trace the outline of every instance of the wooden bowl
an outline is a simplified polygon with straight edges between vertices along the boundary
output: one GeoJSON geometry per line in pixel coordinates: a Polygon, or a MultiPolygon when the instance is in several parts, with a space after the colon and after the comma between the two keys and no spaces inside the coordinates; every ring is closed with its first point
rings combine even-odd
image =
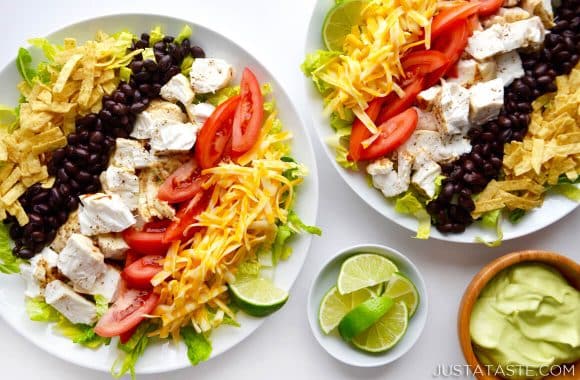
{"type": "MultiPolygon", "coordinates": [[[[568,280],[571,285],[580,290],[580,264],[569,258],[553,252],[545,251],[527,250],[508,254],[493,261],[483,268],[473,279],[467,288],[462,299],[459,310],[458,321],[458,332],[460,343],[465,359],[478,380],[501,380],[503,379],[493,375],[487,375],[485,369],[486,367],[480,364],[473,350],[470,335],[470,320],[473,307],[480,293],[488,282],[497,274],[502,270],[515,264],[526,262],[538,262],[550,265],[560,271],[564,277],[568,280]]],[[[568,371],[569,375],[551,376],[545,379],[571,380],[578,379],[580,375],[580,360],[570,366],[574,366],[574,371],[568,371]]]]}

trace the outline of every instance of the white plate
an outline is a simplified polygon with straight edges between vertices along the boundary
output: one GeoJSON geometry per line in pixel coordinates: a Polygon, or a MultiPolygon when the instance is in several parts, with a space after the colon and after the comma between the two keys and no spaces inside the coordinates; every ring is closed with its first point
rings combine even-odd
{"type": "MultiPolygon", "coordinates": [[[[260,81],[272,83],[280,117],[286,128],[294,133],[293,156],[308,167],[311,174],[300,187],[295,209],[305,222],[314,225],[318,206],[318,185],[316,164],[312,146],[299,114],[280,84],[256,58],[228,38],[206,28],[187,21],[169,17],[143,14],[107,16],[83,21],[60,30],[47,37],[52,41],[61,43],[64,37],[74,37],[81,41],[93,38],[97,31],[101,30],[112,33],[124,29],[138,34],[149,31],[153,27],[159,25],[167,34],[176,35],[184,24],[189,24],[193,29],[192,42],[204,48],[208,56],[222,57],[233,65],[237,73],[235,81],[239,82],[242,69],[246,66],[251,67],[260,81]]],[[[47,324],[30,321],[25,314],[24,305],[24,284],[18,275],[8,276],[0,274],[0,315],[19,333],[42,349],[62,359],[85,367],[108,372],[117,355],[116,341],[109,346],[95,351],[77,345],[51,331],[47,324]]],[[[149,346],[135,369],[141,374],[164,372],[190,366],[184,344],[176,345],[168,342],[149,346]]],[[[218,328],[211,336],[213,347],[212,358],[224,352],[242,341],[261,325],[265,319],[252,317],[239,313],[240,328],[225,326],[218,328]]],[[[278,286],[289,291],[302,268],[310,243],[310,236],[304,235],[292,242],[293,254],[290,259],[280,264],[276,270],[275,281],[278,286]]],[[[0,72],[0,81],[3,91],[0,92],[0,104],[16,104],[19,96],[15,87],[20,79],[13,61],[0,72]]]]}
{"type": "Polygon", "coordinates": [[[401,253],[391,248],[379,245],[372,245],[366,244],[350,247],[338,253],[323,265],[319,273],[311,286],[308,299],[307,308],[309,323],[313,334],[322,347],[332,356],[338,360],[350,365],[360,367],[374,367],[389,364],[407,353],[418,340],[424,328],[428,313],[428,300],[426,287],[422,276],[418,269],[411,260],[401,253]],[[406,275],[415,285],[419,294],[420,302],[416,311],[410,321],[406,332],[401,341],[386,352],[374,354],[364,352],[344,342],[336,331],[327,335],[322,332],[318,320],[318,315],[321,301],[330,289],[336,285],[341,266],[346,259],[358,253],[373,253],[385,256],[394,262],[402,274],[406,275]]]}
{"type": "MultiPolygon", "coordinates": [[[[394,210],[393,203],[385,198],[380,191],[369,185],[366,178],[366,173],[362,171],[356,172],[344,168],[336,163],[334,149],[325,142],[334,135],[328,119],[322,115],[323,105],[322,98],[315,89],[310,79],[305,77],[304,82],[313,125],[328,157],[340,175],[358,196],[378,212],[388,219],[415,233],[417,226],[417,220],[410,216],[400,214],[394,210]]],[[[503,222],[504,241],[512,239],[529,234],[548,226],[572,212],[579,204],[559,195],[551,195],[546,198],[543,206],[528,213],[518,224],[514,225],[508,222],[503,222]]],[[[327,13],[335,4],[335,0],[318,0],[315,7],[310,23],[305,46],[305,54],[324,48],[321,33],[323,21],[327,13]]],[[[463,234],[443,234],[432,227],[431,237],[442,240],[465,243],[473,243],[476,237],[481,237],[489,241],[496,240],[494,231],[482,228],[477,223],[470,226],[463,234]]]]}

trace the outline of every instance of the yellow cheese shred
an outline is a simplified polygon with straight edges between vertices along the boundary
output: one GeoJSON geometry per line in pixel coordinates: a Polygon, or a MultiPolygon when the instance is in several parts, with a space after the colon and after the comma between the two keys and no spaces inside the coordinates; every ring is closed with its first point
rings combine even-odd
{"type": "Polygon", "coordinates": [[[160,303],[152,315],[160,319],[159,329],[152,334],[165,338],[171,335],[176,340],[182,326],[191,325],[199,332],[207,331],[222,323],[224,314],[233,318],[234,314],[228,307],[227,283],[235,278],[237,266],[244,261],[255,258],[257,250],[271,245],[276,233],[276,221],[285,222],[294,198],[294,188],[303,178],[289,179],[283,174],[289,170],[298,170],[303,174],[306,170],[297,163],[282,159],[288,152],[287,140],[291,138],[291,133],[282,131],[274,112],[265,122],[258,141],[252,149],[235,162],[222,162],[219,166],[202,171],[208,177],[203,186],[210,195],[209,204],[204,212],[199,215],[198,221],[190,226],[199,228],[191,240],[186,242],[175,242],[171,247],[164,262],[163,270],[155,276],[152,282],[160,296],[160,303]]]}

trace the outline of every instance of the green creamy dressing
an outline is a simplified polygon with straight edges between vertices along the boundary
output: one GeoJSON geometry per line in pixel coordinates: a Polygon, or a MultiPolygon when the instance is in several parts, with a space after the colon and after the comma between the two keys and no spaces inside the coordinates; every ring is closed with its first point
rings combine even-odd
{"type": "Polygon", "coordinates": [[[499,374],[509,379],[540,379],[552,365],[574,362],[580,358],[580,292],[573,288],[557,270],[547,265],[536,263],[525,263],[508,268],[499,273],[487,284],[473,308],[470,323],[470,333],[474,350],[481,364],[491,367],[499,374]]]}

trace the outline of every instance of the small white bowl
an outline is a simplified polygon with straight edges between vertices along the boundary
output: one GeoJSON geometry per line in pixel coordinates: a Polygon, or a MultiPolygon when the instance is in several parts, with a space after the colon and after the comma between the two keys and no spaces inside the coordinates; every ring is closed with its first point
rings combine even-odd
{"type": "Polygon", "coordinates": [[[427,293],[423,278],[418,269],[408,258],[401,253],[391,248],[378,245],[367,244],[354,246],[342,251],[326,262],[313,282],[309,293],[307,307],[308,317],[311,329],[315,337],[320,344],[331,356],[344,363],[358,367],[375,367],[385,365],[396,360],[408,352],[419,338],[422,332],[426,322],[428,307],[427,293]],[[328,335],[323,332],[319,326],[318,317],[320,302],[331,287],[336,285],[341,265],[349,257],[359,253],[373,253],[385,256],[394,262],[402,273],[411,279],[420,294],[420,302],[416,312],[411,319],[406,333],[400,342],[388,351],[376,354],[367,353],[360,350],[342,340],[336,331],[328,335]]]}

